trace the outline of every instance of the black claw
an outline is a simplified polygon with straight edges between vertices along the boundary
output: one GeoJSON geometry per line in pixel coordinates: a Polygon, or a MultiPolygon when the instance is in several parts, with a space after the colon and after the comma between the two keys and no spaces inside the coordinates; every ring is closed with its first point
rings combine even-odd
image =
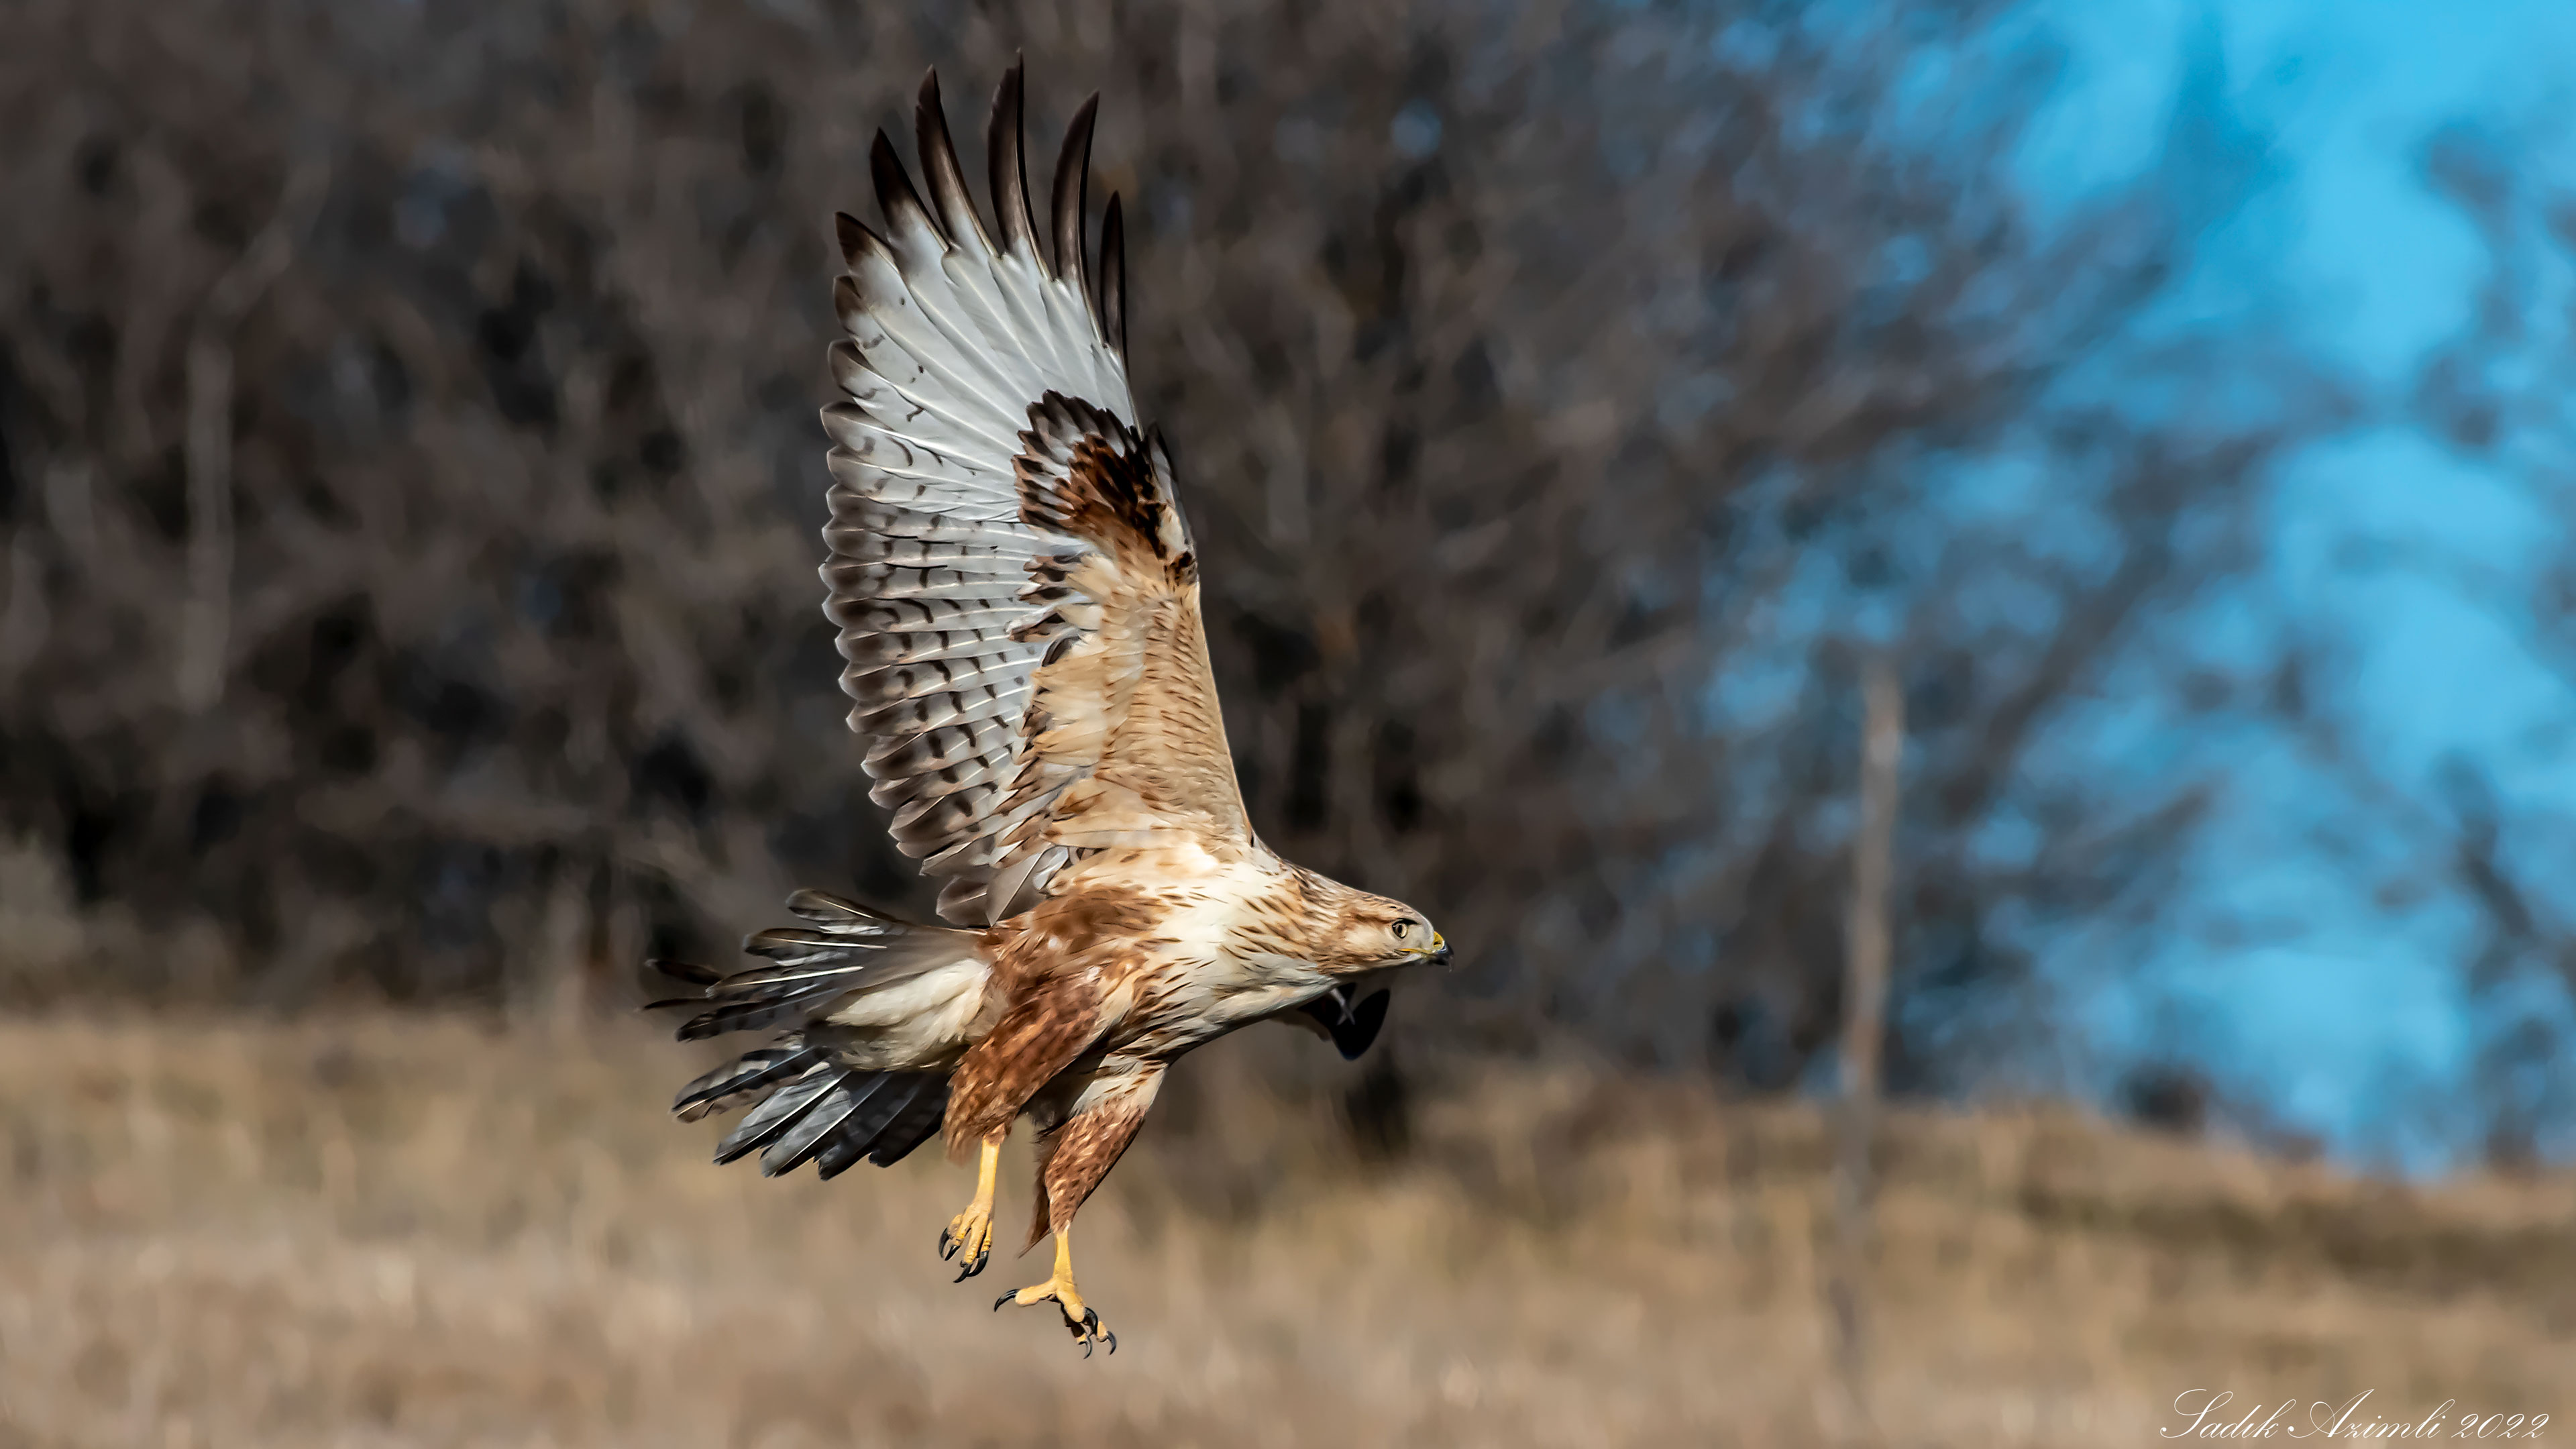
{"type": "Polygon", "coordinates": [[[954,1238],[950,1229],[943,1228],[940,1238],[939,1255],[943,1261],[952,1258],[961,1245],[954,1238]]]}
{"type": "Polygon", "coordinates": [[[1117,1350],[1117,1339],[1114,1333],[1103,1329],[1102,1334],[1106,1341],[1108,1352],[1113,1356],[1117,1350]]]}
{"type": "Polygon", "coordinates": [[[993,1311],[998,1312],[1005,1306],[1011,1303],[1016,1297],[1017,1289],[1003,1294],[997,1298],[993,1306],[993,1311]]]}
{"type": "Polygon", "coordinates": [[[989,1265],[990,1255],[988,1249],[979,1253],[971,1260],[962,1264],[957,1278],[953,1281],[961,1283],[968,1278],[978,1275],[989,1265]]]}

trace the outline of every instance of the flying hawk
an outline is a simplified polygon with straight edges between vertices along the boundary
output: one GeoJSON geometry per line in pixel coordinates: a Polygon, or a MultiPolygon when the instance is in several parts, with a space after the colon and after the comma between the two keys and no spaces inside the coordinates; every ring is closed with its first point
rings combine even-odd
{"type": "Polygon", "coordinates": [[[688,1085],[673,1106],[682,1120],[756,1103],[717,1149],[720,1164],[757,1151],[769,1175],[813,1161],[828,1179],[864,1158],[888,1165],[940,1130],[953,1160],[978,1155],[976,1195],[940,1238],[964,1280],[988,1264],[999,1147],[1019,1116],[1037,1128],[1036,1210],[1026,1246],[1054,1233],[1053,1274],[994,1305],[1054,1302],[1078,1342],[1116,1344],[1074,1285],[1070,1221],[1131,1141],[1172,1060],[1229,1030],[1275,1017],[1310,1025],[1356,1057],[1384,1019],[1383,974],[1451,954],[1421,911],[1291,865],[1267,849],[1248,824],[1222,725],[1201,616],[1199,565],[1160,432],[1139,426],[1126,370],[1126,287],[1120,200],[1107,202],[1096,276],[1086,252],[1085,187],[1096,95],[1071,123],[1054,177],[1048,247],[1032,218],[1022,152],[1022,72],[1016,65],[997,89],[987,147],[994,227],[973,206],[931,74],[917,97],[917,139],[928,204],[881,131],[870,160],[884,231],[838,217],[847,270],[834,289],[843,335],[828,351],[841,398],[822,413],[830,447],[828,599],[867,769],[898,846],[944,882],[933,927],[810,890],[787,903],[804,924],[755,933],[744,949],[768,963],[731,976],[670,962],[655,966],[700,988],[680,1039],[784,1026],[781,1038],[688,1085]]]}

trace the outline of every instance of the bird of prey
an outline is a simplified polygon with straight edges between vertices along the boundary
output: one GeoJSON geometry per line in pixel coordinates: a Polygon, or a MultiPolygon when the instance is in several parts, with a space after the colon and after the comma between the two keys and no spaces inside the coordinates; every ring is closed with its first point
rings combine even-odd
{"type": "Polygon", "coordinates": [[[917,96],[917,148],[927,202],[882,131],[870,159],[884,230],[837,218],[847,268],[834,293],[843,334],[830,348],[828,560],[821,569],[875,803],[891,809],[894,841],[943,884],[932,926],[809,890],[788,902],[801,924],[753,934],[744,949],[766,963],[736,974],[655,962],[699,989],[681,1039],[784,1027],[781,1038],[688,1085],[673,1108],[685,1120],[748,1104],[716,1160],[757,1152],[771,1175],[813,1161],[827,1178],[865,1158],[888,1165],[940,1130],[953,1161],[978,1158],[975,1196],[940,1237],[965,1279],[989,1262],[999,1147],[1020,1116],[1036,1128],[1036,1210],[1024,1249],[1054,1234],[1053,1273],[994,1305],[1054,1303],[1083,1351],[1114,1341],[1076,1287],[1068,1242],[1072,1218],[1129,1144],[1173,1060],[1224,1033],[1268,1018],[1308,1025],[1356,1057],[1384,1019],[1388,973],[1451,955],[1421,910],[1284,862],[1250,828],[1226,741],[1202,625],[1200,565],[1160,431],[1140,427],[1127,373],[1127,297],[1120,200],[1107,201],[1096,262],[1087,254],[1086,179],[1096,95],[1071,123],[1053,181],[1048,229],[1033,219],[1022,153],[1022,70],[1014,65],[994,98],[987,149],[992,224],[975,208],[930,74],[917,96]]]}

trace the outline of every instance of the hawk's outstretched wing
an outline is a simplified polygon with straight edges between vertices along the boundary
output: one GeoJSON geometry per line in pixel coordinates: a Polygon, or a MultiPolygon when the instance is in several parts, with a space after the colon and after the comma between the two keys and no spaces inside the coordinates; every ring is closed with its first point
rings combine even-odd
{"type": "Polygon", "coordinates": [[[827,615],[839,626],[852,728],[870,742],[865,762],[900,847],[944,878],[939,913],[956,924],[985,925],[1027,909],[1075,852],[1182,832],[1207,840],[1250,838],[1206,656],[1194,553],[1159,434],[1139,431],[1124,365],[1123,236],[1118,198],[1107,205],[1097,290],[1085,258],[1084,196],[1093,107],[1087,102],[1067,133],[1053,188],[1053,259],[1042,249],[1029,208],[1021,146],[1022,70],[1014,66],[996,95],[987,154],[1000,243],[976,211],[948,135],[934,76],[924,79],[917,110],[919,159],[934,203],[926,206],[882,132],[870,158],[885,234],[839,217],[848,271],[835,288],[845,335],[830,351],[843,399],[824,410],[831,473],[827,615]]]}

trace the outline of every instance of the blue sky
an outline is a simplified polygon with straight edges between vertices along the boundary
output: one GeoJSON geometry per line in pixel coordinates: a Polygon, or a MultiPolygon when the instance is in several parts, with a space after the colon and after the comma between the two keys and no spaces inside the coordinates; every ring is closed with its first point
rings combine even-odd
{"type": "MultiPolygon", "coordinates": [[[[2452,7],[2383,0],[2041,0],[2035,14],[2069,49],[2066,79],[2024,157],[2036,189],[2070,197],[2150,165],[2190,47],[2215,36],[2234,108],[2272,141],[2275,185],[2216,235],[2188,294],[2227,299],[2259,286],[2281,297],[2295,334],[2395,402],[2427,347],[2463,324],[2483,259],[2474,235],[2418,179],[2422,140],[2441,123],[2465,117],[2524,123],[2563,111],[2564,59],[2576,55],[2576,2],[2506,0],[2452,7]]],[[[2393,913],[2371,900],[2372,879],[2315,843],[2333,798],[2287,740],[2252,741],[2231,766],[2230,793],[2183,927],[2151,969],[2082,1012],[2093,1038],[2114,1054],[2161,1031],[2189,1042],[2222,1086],[2256,1098],[2348,1159],[2424,1171],[2447,1166],[2458,1145],[2454,1103],[2473,1034],[2456,982],[2473,924],[2456,902],[2436,899],[2393,913]]],[[[2212,603],[2216,627],[2295,627],[2334,639],[2353,666],[2333,680],[2327,704],[2356,724],[2373,768],[2404,795],[2430,803],[2440,761],[2463,750],[2481,759],[2507,797],[2576,800],[2576,753],[2561,746],[2576,700],[2529,661],[2507,625],[2427,576],[2354,567],[2351,545],[2386,538],[2513,572],[2526,566],[2541,529],[2510,481],[2458,462],[2411,429],[2384,426],[2344,436],[2300,454],[2276,482],[2267,567],[2238,594],[2212,603]]],[[[2417,844],[2369,820],[2352,822],[2360,855],[2394,860],[2417,844]]]]}

